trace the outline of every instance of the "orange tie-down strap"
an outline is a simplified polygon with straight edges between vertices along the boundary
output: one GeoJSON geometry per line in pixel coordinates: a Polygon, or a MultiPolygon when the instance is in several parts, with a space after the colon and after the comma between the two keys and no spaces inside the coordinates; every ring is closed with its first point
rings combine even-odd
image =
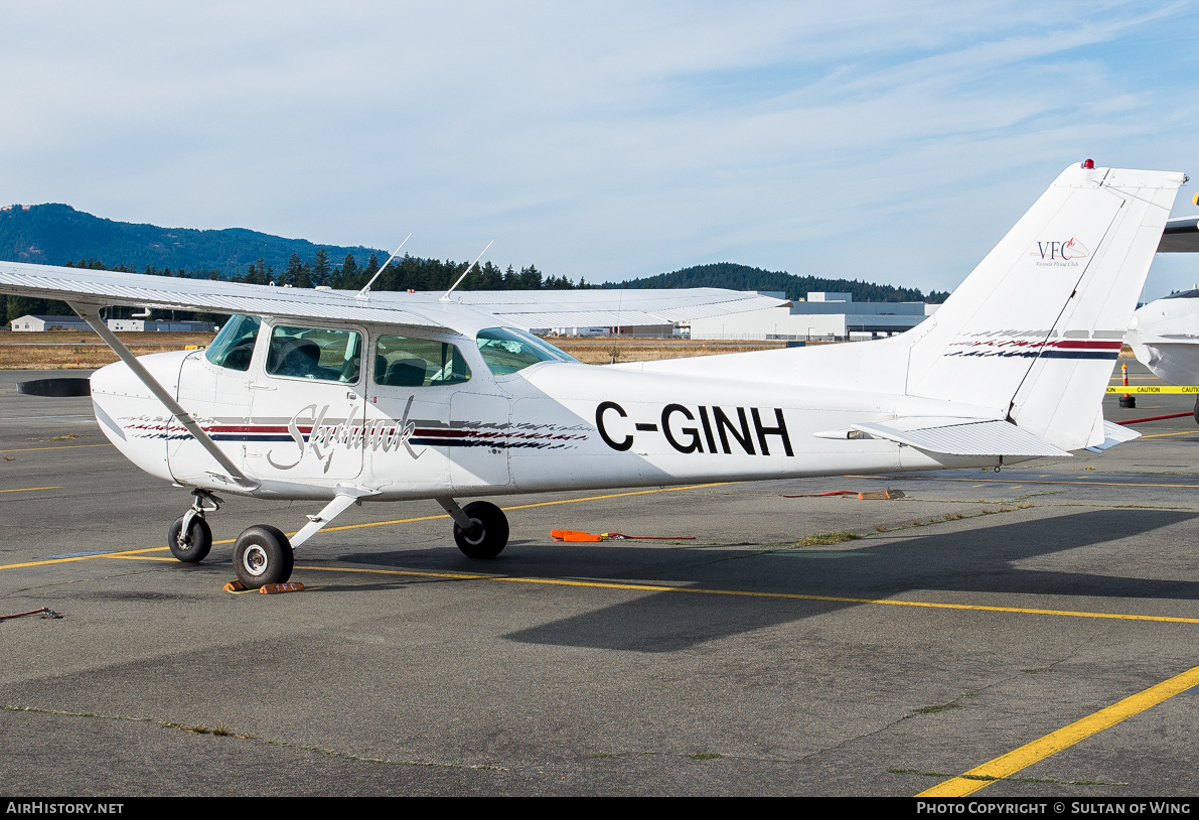
{"type": "Polygon", "coordinates": [[[821,493],[790,495],[783,495],[784,498],[812,498],[838,496],[855,496],[860,500],[888,500],[906,498],[905,494],[899,489],[888,489],[879,491],[868,491],[860,492],[849,490],[830,491],[821,493]]]}
{"type": "Polygon", "coordinates": [[[552,530],[551,535],[554,540],[569,542],[595,542],[613,540],[695,540],[697,536],[636,536],[613,532],[594,534],[581,531],[565,530],[552,530]]]}

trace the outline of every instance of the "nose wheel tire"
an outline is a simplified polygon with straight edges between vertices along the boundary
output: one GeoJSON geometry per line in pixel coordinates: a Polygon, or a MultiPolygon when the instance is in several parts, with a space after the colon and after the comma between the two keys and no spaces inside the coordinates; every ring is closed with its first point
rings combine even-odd
{"type": "Polygon", "coordinates": [[[287,536],[277,528],[267,525],[256,525],[245,530],[237,539],[233,554],[233,564],[239,580],[248,589],[259,588],[268,584],[283,583],[289,579],[293,568],[293,551],[287,536]]]}
{"type": "Polygon", "coordinates": [[[190,563],[196,563],[202,561],[208,554],[212,545],[212,534],[209,526],[205,519],[197,515],[192,517],[187,533],[183,532],[184,517],[180,517],[169,527],[168,544],[173,556],[181,562],[190,563]]]}
{"type": "Polygon", "coordinates": [[[453,529],[455,541],[461,552],[469,558],[486,559],[493,558],[499,555],[505,547],[509,536],[509,527],[506,517],[501,509],[489,502],[479,501],[464,506],[463,511],[475,525],[469,530],[465,530],[456,522],[453,529]]]}

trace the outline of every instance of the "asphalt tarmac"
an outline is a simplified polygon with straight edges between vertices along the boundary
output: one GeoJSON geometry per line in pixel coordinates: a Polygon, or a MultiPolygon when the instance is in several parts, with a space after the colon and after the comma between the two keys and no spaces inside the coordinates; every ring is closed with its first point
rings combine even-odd
{"type": "MultiPolygon", "coordinates": [[[[85,400],[17,396],[15,382],[54,374],[0,371],[0,616],[47,607],[62,617],[0,619],[0,792],[27,796],[232,795],[914,795],[934,788],[986,797],[1096,798],[1195,794],[1199,670],[1199,650],[1199,428],[1192,417],[1136,425],[1146,436],[1103,453],[984,471],[821,479],[504,498],[513,536],[496,561],[470,561],[454,547],[449,521],[433,501],[354,507],[298,551],[295,574],[308,590],[284,595],[225,593],[232,539],[248,525],[267,522],[293,533],[318,506],[231,498],[211,520],[218,543],[203,564],[182,566],[165,550],[166,528],[190,504],[186,493],[138,471],[105,442],[85,400]],[[550,529],[696,537],[695,541],[554,542],[550,529]],[[903,499],[787,498],[786,494],[902,489],[903,499]],[[958,778],[1007,754],[999,781],[958,778]]],[[[1134,411],[1105,402],[1110,420],[1190,411],[1192,396],[1143,396],[1134,411]]],[[[1157,383],[1142,367],[1130,361],[1132,384],[1157,383]]]]}

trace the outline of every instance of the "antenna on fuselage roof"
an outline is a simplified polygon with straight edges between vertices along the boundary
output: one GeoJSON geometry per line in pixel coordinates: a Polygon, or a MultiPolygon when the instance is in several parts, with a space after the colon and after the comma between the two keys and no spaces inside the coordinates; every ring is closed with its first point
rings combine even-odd
{"type": "Polygon", "coordinates": [[[396,257],[404,245],[411,238],[412,234],[411,232],[387,260],[375,273],[370,280],[355,296],[356,299],[364,299],[368,298],[371,286],[379,276],[396,257]]]}
{"type": "Polygon", "coordinates": [[[495,242],[494,238],[483,250],[470,265],[468,265],[465,271],[458,279],[440,299],[440,301],[449,301],[450,294],[461,282],[491,246],[495,242]]]}

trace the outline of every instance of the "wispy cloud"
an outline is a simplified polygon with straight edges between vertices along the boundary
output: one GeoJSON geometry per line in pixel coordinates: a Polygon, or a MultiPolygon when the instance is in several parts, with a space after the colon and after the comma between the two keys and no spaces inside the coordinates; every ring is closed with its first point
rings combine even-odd
{"type": "Polygon", "coordinates": [[[6,6],[0,34],[0,104],[10,127],[0,130],[0,198],[23,202],[63,201],[111,218],[206,227],[242,226],[333,243],[387,246],[412,229],[414,253],[461,258],[496,236],[491,258],[590,280],[631,277],[716,260],[941,288],[955,286],[1067,163],[1092,155],[1103,163],[1199,169],[1191,137],[1199,123],[1191,48],[1199,17],[1189,6],[1130,3],[1059,3],[1051,11],[1019,3],[494,4],[465,2],[440,4],[215,4],[192,7],[135,4],[6,6]]]}

